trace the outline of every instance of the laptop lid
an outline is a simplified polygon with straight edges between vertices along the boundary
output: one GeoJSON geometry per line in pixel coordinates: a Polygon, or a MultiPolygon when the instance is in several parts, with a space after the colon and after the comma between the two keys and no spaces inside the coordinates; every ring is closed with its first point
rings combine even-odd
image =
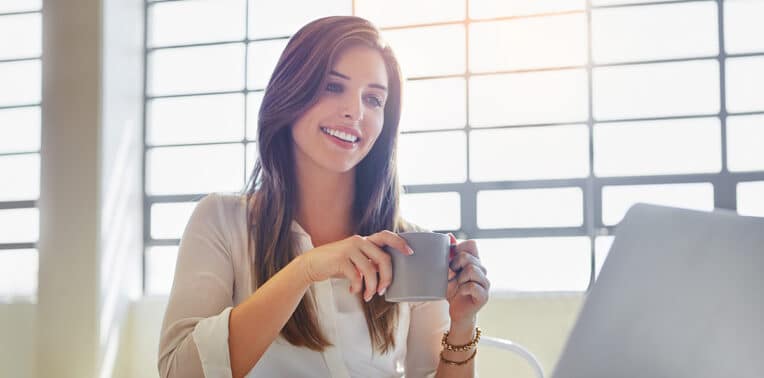
{"type": "Polygon", "coordinates": [[[639,204],[632,207],[616,229],[615,239],[597,281],[590,291],[555,370],[554,378],[707,377],[764,377],[764,218],[743,217],[727,211],[705,212],[639,204]]]}

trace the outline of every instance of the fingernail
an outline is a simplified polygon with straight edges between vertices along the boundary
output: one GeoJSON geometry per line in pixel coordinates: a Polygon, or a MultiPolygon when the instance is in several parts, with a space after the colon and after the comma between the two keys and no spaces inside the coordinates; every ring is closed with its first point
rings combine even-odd
{"type": "Polygon", "coordinates": [[[386,287],[381,289],[380,289],[378,293],[379,296],[385,295],[384,294],[386,291],[386,287]]]}
{"type": "Polygon", "coordinates": [[[365,302],[369,302],[371,300],[372,296],[369,296],[364,298],[365,302]]]}
{"type": "Polygon", "coordinates": [[[414,254],[414,250],[411,248],[407,246],[407,251],[409,255],[413,255],[414,254]]]}

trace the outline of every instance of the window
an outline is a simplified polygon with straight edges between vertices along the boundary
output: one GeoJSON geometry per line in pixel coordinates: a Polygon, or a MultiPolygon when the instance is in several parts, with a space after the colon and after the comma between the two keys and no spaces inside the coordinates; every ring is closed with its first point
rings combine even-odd
{"type": "Polygon", "coordinates": [[[490,265],[495,291],[585,291],[599,272],[613,238],[612,233],[628,206],[639,201],[698,209],[725,207],[761,217],[764,200],[760,185],[764,180],[764,75],[764,45],[761,40],[764,3],[755,0],[681,1],[611,0],[450,0],[390,1],[352,0],[267,2],[263,0],[148,1],[146,124],[146,294],[160,294],[168,292],[180,234],[196,201],[209,191],[239,191],[252,168],[257,114],[264,85],[291,33],[311,19],[333,14],[356,14],[377,24],[397,54],[407,79],[401,123],[399,170],[406,192],[401,203],[403,216],[425,227],[478,240],[485,263],[490,265]]]}
{"type": "Polygon", "coordinates": [[[36,301],[37,289],[39,214],[36,204],[40,194],[41,88],[42,3],[38,1],[6,1],[0,4],[0,37],[0,69],[0,148],[0,177],[5,178],[0,186],[0,256],[0,302],[23,300],[36,301]]]}

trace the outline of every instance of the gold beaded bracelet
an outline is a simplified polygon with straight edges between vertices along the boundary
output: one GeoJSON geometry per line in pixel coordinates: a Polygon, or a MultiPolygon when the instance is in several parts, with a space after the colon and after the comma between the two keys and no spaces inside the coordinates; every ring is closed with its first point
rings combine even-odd
{"type": "Polygon", "coordinates": [[[481,329],[478,327],[476,327],[476,335],[474,339],[469,343],[462,345],[453,345],[448,343],[447,340],[449,333],[448,331],[445,332],[442,338],[441,344],[446,350],[456,352],[462,352],[469,351],[476,347],[480,339],[481,335],[481,329]]]}
{"type": "Polygon", "coordinates": [[[476,348],[475,351],[466,360],[460,361],[454,361],[446,359],[443,355],[443,351],[441,351],[440,356],[440,360],[445,363],[451,365],[456,365],[458,366],[463,365],[467,363],[471,360],[475,358],[477,352],[476,348]]]}

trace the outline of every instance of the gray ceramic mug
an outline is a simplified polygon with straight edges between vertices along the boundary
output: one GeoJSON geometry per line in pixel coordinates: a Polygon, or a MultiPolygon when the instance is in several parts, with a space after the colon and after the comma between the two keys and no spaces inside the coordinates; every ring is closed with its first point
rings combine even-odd
{"type": "Polygon", "coordinates": [[[404,254],[387,245],[384,249],[391,256],[392,264],[392,282],[385,292],[385,301],[392,302],[430,301],[445,299],[447,290],[449,262],[450,239],[447,234],[428,232],[406,232],[397,234],[403,238],[414,251],[413,255],[404,254]]]}

